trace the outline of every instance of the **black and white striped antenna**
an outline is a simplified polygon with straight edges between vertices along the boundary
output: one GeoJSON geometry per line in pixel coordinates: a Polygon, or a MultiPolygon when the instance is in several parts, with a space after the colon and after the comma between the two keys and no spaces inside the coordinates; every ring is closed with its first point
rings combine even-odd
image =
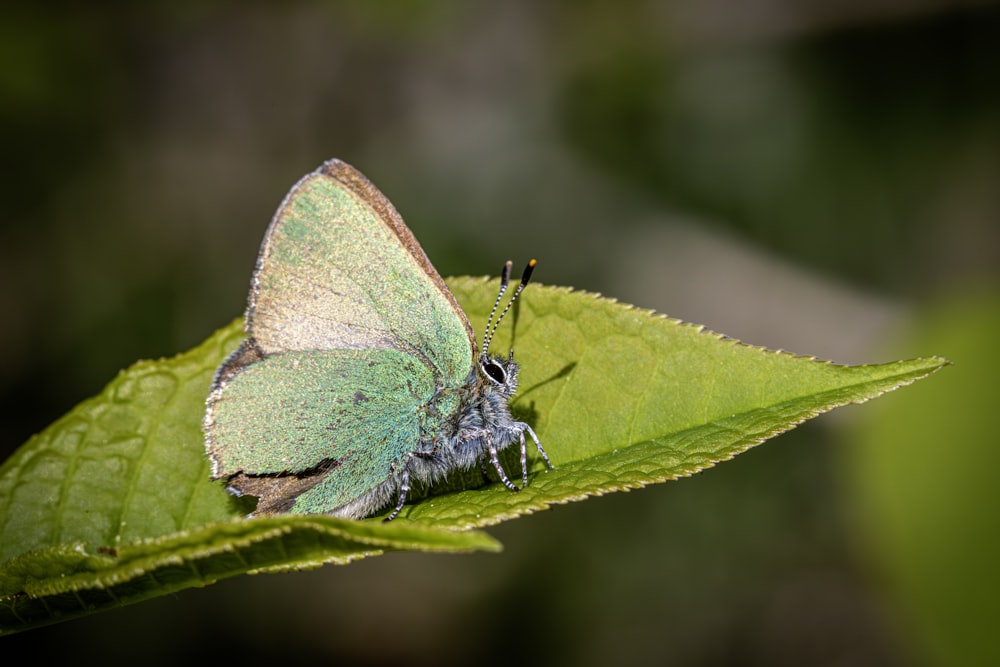
{"type": "Polygon", "coordinates": [[[501,283],[498,295],[491,311],[484,333],[482,354],[486,354],[496,331],[504,317],[520,294],[529,282],[533,270],[537,263],[536,259],[530,259],[522,275],[520,282],[513,295],[495,321],[492,320],[507,289],[513,264],[509,259],[504,265],[501,275],[501,283]]]}

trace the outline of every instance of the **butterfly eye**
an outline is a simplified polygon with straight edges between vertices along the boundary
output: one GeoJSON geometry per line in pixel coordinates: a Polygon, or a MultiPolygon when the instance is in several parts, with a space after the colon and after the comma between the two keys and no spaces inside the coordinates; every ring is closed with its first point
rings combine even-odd
{"type": "Polygon", "coordinates": [[[491,359],[482,364],[482,369],[484,372],[491,380],[500,385],[504,384],[506,380],[506,372],[502,365],[491,359]]]}

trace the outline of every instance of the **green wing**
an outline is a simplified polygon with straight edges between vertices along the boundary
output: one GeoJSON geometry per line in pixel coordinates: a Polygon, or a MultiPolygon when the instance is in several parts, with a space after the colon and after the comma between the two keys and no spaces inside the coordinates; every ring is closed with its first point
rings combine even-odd
{"type": "Polygon", "coordinates": [[[240,443],[238,447],[215,448],[211,455],[216,478],[242,472],[247,475],[263,475],[316,470],[321,473],[346,461],[365,460],[372,479],[356,481],[371,486],[385,479],[390,465],[418,446],[425,405],[435,393],[435,382],[428,368],[410,355],[393,350],[343,350],[324,352],[290,352],[273,356],[248,366],[231,378],[214,404],[211,428],[216,443],[240,443]]]}
{"type": "Polygon", "coordinates": [[[280,206],[265,235],[253,278],[247,312],[247,341],[219,368],[209,397],[204,427],[214,478],[228,478],[232,487],[261,498],[257,511],[330,511],[377,487],[419,444],[422,433],[436,433],[457,408],[457,395],[473,371],[474,342],[467,318],[390,202],[362,174],[340,161],[330,161],[295,185],[280,206]]]}
{"type": "Polygon", "coordinates": [[[365,177],[344,162],[332,160],[301,180],[287,195],[267,231],[255,271],[248,310],[247,329],[265,356],[290,350],[399,349],[422,359],[447,388],[464,384],[473,365],[474,347],[472,329],[458,304],[391,203],[365,177]]]}

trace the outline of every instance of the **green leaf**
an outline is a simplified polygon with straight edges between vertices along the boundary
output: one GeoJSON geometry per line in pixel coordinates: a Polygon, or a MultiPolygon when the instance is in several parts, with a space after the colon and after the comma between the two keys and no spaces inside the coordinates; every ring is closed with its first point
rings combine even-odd
{"type": "MultiPolygon", "coordinates": [[[[31,440],[0,467],[0,631],[9,632],[249,572],[312,567],[325,563],[342,563],[391,550],[462,551],[499,548],[490,536],[471,530],[565,502],[690,475],[737,454],[809,418],[843,404],[863,401],[930,374],[948,362],[938,357],[873,366],[847,367],[748,346],[692,326],[590,294],[532,285],[515,309],[516,328],[506,326],[493,345],[497,351],[510,344],[511,330],[523,373],[514,412],[534,425],[556,468],[548,472],[534,456],[530,486],[515,495],[497,483],[484,486],[478,469],[432,490],[433,495],[408,505],[395,522],[348,521],[322,516],[283,516],[245,520],[246,504],[227,495],[221,484],[210,481],[200,428],[204,401],[214,369],[241,338],[240,323],[234,323],[189,352],[167,360],[138,363],[31,440]]],[[[460,278],[448,282],[480,332],[495,296],[495,280],[460,278]]]]}

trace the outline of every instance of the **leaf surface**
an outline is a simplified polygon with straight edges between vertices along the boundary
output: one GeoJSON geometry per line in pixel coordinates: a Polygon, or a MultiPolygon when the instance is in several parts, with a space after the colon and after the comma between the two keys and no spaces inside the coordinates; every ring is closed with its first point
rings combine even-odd
{"type": "MultiPolygon", "coordinates": [[[[457,475],[422,499],[419,491],[395,522],[349,521],[323,516],[281,516],[246,520],[247,500],[232,498],[210,478],[200,427],[206,394],[215,368],[242,338],[241,322],[235,322],[190,351],[170,359],[140,362],[120,374],[97,396],[87,400],[30,440],[0,467],[0,631],[9,632],[250,572],[308,568],[327,563],[342,563],[391,550],[463,551],[500,548],[493,538],[475,529],[558,504],[686,476],[734,456],[814,416],[847,403],[859,403],[923,377],[949,363],[936,357],[877,365],[849,367],[749,346],[699,328],[592,294],[532,284],[497,337],[494,351],[512,344],[523,371],[513,413],[533,425],[556,468],[549,472],[533,454],[529,487],[515,494],[496,483],[484,484],[479,470],[457,475]]],[[[495,297],[496,281],[458,277],[448,283],[480,333],[495,297]]],[[[517,452],[506,451],[507,469],[517,471],[517,452]]]]}

